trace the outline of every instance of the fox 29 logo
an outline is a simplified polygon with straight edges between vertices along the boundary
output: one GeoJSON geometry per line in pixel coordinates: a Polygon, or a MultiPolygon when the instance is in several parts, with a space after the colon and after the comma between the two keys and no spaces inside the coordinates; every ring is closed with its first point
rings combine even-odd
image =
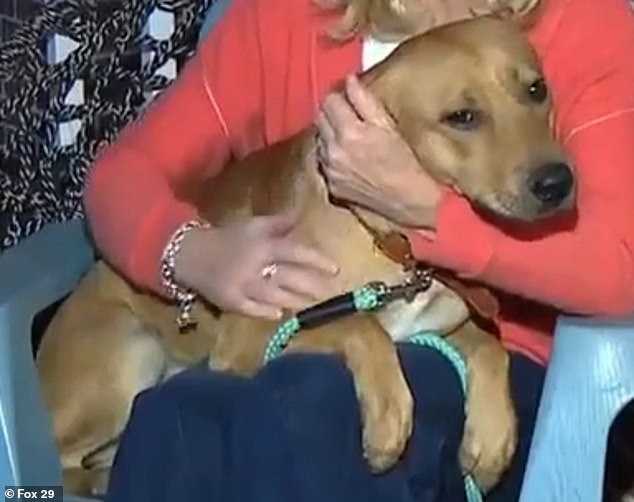
{"type": "Polygon", "coordinates": [[[5,502],[24,501],[32,501],[59,502],[63,502],[63,491],[61,487],[57,486],[5,486],[4,495],[5,502]]]}

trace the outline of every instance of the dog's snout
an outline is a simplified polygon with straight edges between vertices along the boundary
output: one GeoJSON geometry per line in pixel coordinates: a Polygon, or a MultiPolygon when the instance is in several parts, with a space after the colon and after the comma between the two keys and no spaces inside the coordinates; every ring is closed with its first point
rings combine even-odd
{"type": "Polygon", "coordinates": [[[555,162],[542,165],[531,173],[528,182],[530,192],[542,203],[551,206],[556,206],[563,202],[572,192],[574,185],[574,177],[571,169],[566,163],[560,162],[555,162]]]}

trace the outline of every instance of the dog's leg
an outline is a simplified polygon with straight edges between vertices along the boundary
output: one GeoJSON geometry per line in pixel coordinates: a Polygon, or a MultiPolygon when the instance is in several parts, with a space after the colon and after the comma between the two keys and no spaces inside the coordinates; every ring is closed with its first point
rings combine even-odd
{"type": "Polygon", "coordinates": [[[110,468],[102,470],[88,470],[81,467],[64,469],[63,474],[63,484],[65,493],[69,493],[92,499],[94,497],[103,498],[106,493],[110,471],[110,468]]]}
{"type": "Polygon", "coordinates": [[[261,367],[264,353],[267,344],[278,323],[230,313],[222,315],[221,320],[214,329],[214,341],[211,348],[208,361],[210,369],[222,372],[228,372],[244,376],[251,376],[261,367]]]}
{"type": "Polygon", "coordinates": [[[159,340],[151,328],[138,320],[125,304],[95,301],[98,305],[68,305],[44,337],[37,359],[38,369],[46,403],[52,415],[54,436],[60,451],[66,489],[71,493],[88,496],[103,493],[117,440],[127,421],[132,403],[136,394],[160,381],[166,370],[167,360],[159,340]],[[77,307],[86,308],[81,316],[77,316],[77,307]],[[78,323],[72,319],[82,319],[78,323]]]}
{"type": "MultiPolygon", "coordinates": [[[[110,472],[119,443],[119,435],[98,447],[83,457],[82,464],[84,471],[90,474],[90,490],[94,496],[103,497],[107,492],[110,472]]],[[[66,479],[70,478],[68,471],[64,473],[66,479]]]]}
{"type": "Polygon", "coordinates": [[[412,432],[414,402],[409,388],[402,371],[395,346],[389,336],[373,316],[359,314],[323,327],[302,332],[289,345],[288,352],[320,352],[341,355],[353,376],[356,391],[360,402],[363,425],[363,442],[365,455],[372,468],[377,471],[382,471],[393,465],[401,455],[412,432]]]}
{"type": "Polygon", "coordinates": [[[509,356],[497,338],[481,329],[471,322],[467,322],[447,339],[456,346],[467,361],[468,371],[468,391],[466,399],[466,423],[460,453],[460,462],[464,472],[472,473],[483,490],[488,491],[496,484],[511,462],[517,445],[517,420],[510,392],[509,369],[509,356]]]}

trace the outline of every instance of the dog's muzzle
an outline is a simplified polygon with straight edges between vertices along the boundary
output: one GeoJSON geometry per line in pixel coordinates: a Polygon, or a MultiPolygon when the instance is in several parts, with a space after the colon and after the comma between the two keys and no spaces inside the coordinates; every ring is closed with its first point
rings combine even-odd
{"type": "Polygon", "coordinates": [[[563,204],[572,194],[575,185],[574,176],[571,168],[565,163],[559,162],[545,164],[534,170],[529,176],[527,181],[529,191],[539,204],[546,208],[553,209],[557,208],[563,204]]]}

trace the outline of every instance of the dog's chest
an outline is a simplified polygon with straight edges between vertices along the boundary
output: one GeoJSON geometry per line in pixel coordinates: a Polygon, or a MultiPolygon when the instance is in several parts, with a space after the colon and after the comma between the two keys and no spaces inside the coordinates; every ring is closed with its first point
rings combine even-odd
{"type": "Polygon", "coordinates": [[[393,302],[377,313],[378,320],[394,341],[402,341],[421,331],[432,332],[443,335],[450,333],[466,321],[469,315],[469,311],[464,301],[458,295],[441,283],[434,280],[430,288],[426,291],[417,295],[411,302],[400,300],[393,302]]]}
{"type": "MultiPolygon", "coordinates": [[[[347,209],[323,202],[327,196],[318,191],[319,196],[313,199],[314,203],[305,214],[300,227],[296,230],[298,238],[310,245],[317,244],[323,252],[340,264],[341,271],[337,279],[337,287],[341,292],[348,291],[370,282],[381,281],[389,285],[394,285],[404,282],[408,277],[402,266],[387,256],[377,246],[373,238],[352,213],[347,209]]],[[[410,302],[402,300],[392,302],[376,314],[380,323],[394,341],[403,340],[419,331],[431,331],[440,334],[448,334],[468,319],[469,311],[462,298],[438,281],[433,281],[431,287],[426,291],[419,294],[410,302]]],[[[315,178],[308,178],[309,185],[321,187],[319,180],[315,178]]]]}

